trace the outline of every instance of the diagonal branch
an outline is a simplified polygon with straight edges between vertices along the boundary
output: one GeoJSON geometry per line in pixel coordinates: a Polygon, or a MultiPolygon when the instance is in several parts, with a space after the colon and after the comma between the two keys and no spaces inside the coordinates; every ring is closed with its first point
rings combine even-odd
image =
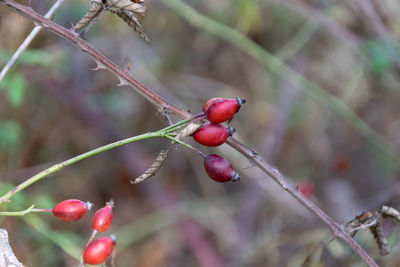
{"type": "MultiPolygon", "coordinates": [[[[184,110],[175,106],[143,85],[132,77],[132,76],[107,58],[89,45],[74,32],[61,26],[54,22],[45,18],[31,9],[12,0],[0,0],[0,3],[5,5],[29,19],[39,24],[45,28],[76,45],[80,49],[92,57],[100,67],[105,68],[114,73],[123,82],[130,86],[159,108],[164,108],[184,118],[188,118],[192,115],[184,110]]],[[[320,219],[331,229],[335,236],[340,238],[352,248],[362,259],[368,266],[378,266],[370,256],[332,219],[317,206],[307,198],[302,195],[299,191],[282,176],[278,170],[271,166],[257,153],[235,139],[231,137],[226,142],[245,156],[276,182],[285,190],[320,219]]]]}

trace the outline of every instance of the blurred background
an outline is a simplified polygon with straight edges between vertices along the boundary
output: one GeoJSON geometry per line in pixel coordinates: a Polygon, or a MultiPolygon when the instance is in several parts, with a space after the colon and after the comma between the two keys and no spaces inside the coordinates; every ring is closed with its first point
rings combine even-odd
{"type": "MultiPolygon", "coordinates": [[[[181,108],[197,114],[206,100],[216,96],[245,98],[247,102],[231,123],[236,130],[235,137],[256,150],[337,222],[345,223],[364,211],[379,211],[384,204],[399,209],[400,83],[400,61],[398,44],[400,37],[400,2],[393,0],[357,0],[353,1],[303,0],[207,0],[167,1],[146,0],[147,14],[140,20],[152,44],[148,45],[116,15],[106,12],[86,35],[88,42],[121,67],[129,66],[133,77],[181,108]],[[195,18],[188,6],[218,23],[204,29],[209,21],[205,20],[194,26],[186,19],[195,18]],[[229,38],[230,31],[211,32],[223,24],[250,39],[229,38]]],[[[40,208],[50,208],[63,199],[75,198],[94,203],[95,209],[78,222],[66,223],[45,214],[0,218],[0,226],[8,230],[12,247],[19,260],[27,266],[77,266],[80,254],[91,233],[91,216],[111,198],[115,200],[113,225],[103,236],[113,233],[117,235],[115,266],[364,266],[359,259],[344,243],[333,241],[330,230],[250,162],[227,145],[211,149],[189,142],[207,153],[216,153],[226,157],[243,177],[239,183],[218,184],[209,179],[204,170],[202,158],[185,148],[172,152],[160,172],[140,185],[131,185],[129,179],[140,175],[152,162],[159,151],[170,146],[168,141],[152,139],[127,145],[81,161],[31,186],[13,197],[11,203],[3,204],[1,210],[20,211],[33,204],[40,208]]],[[[36,173],[56,163],[114,141],[165,127],[167,122],[154,106],[128,86],[117,87],[118,79],[107,70],[91,71],[96,65],[92,59],[68,42],[47,31],[42,31],[0,84],[0,193],[4,193],[36,173]]],[[[30,21],[0,4],[0,68],[4,65],[34,26],[30,21]]],[[[369,230],[358,232],[356,241],[382,266],[397,266],[400,261],[400,226],[384,220],[382,225],[392,252],[383,258],[369,230]]],[[[55,14],[54,21],[66,27],[78,21],[89,8],[89,0],[71,0],[65,2],[55,14]]],[[[53,1],[30,0],[31,7],[43,15],[53,1]]]]}

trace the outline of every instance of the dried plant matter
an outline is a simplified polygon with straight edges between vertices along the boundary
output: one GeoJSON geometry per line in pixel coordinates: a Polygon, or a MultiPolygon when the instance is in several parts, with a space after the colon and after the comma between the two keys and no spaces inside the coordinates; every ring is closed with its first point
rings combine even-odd
{"type": "Polygon", "coordinates": [[[353,238],[358,230],[369,229],[373,235],[378,246],[380,250],[381,255],[385,255],[389,254],[390,250],[385,236],[382,229],[381,220],[384,218],[388,218],[392,219],[395,223],[400,223],[400,212],[392,207],[382,206],[381,211],[372,213],[368,211],[361,214],[357,216],[352,220],[347,223],[345,229],[353,238]]]}
{"type": "Polygon", "coordinates": [[[91,6],[90,8],[84,16],[75,24],[73,28],[75,31],[79,31],[89,25],[89,23],[93,21],[100,13],[103,9],[104,5],[102,1],[100,0],[91,0],[91,6]]]}
{"type": "MultiPolygon", "coordinates": [[[[137,184],[153,176],[158,173],[166,159],[167,159],[169,152],[175,149],[179,146],[177,143],[173,142],[170,148],[166,150],[161,150],[154,162],[151,165],[145,172],[138,177],[133,179],[131,179],[131,183],[136,184],[137,184]]],[[[201,123],[197,122],[196,122],[188,124],[181,132],[180,131],[176,137],[176,139],[181,140],[191,135],[200,127],[201,127],[201,123]]]]}
{"type": "Polygon", "coordinates": [[[2,229],[0,229],[0,266],[8,266],[23,267],[24,265],[20,263],[14,254],[10,246],[8,238],[8,234],[6,230],[2,229]]]}
{"type": "Polygon", "coordinates": [[[91,6],[87,13],[76,23],[73,28],[75,31],[79,31],[86,27],[90,28],[90,26],[106,9],[116,14],[126,22],[134,31],[138,33],[141,38],[149,44],[149,39],[145,33],[135,14],[139,14],[144,15],[146,8],[140,4],[144,1],[118,0],[91,0],[91,6]]]}

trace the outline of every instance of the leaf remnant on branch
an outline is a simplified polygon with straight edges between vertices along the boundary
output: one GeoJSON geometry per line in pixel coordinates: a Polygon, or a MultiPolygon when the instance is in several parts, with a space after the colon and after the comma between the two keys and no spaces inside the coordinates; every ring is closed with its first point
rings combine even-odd
{"type": "Polygon", "coordinates": [[[139,34],[140,38],[144,40],[147,43],[149,43],[149,39],[145,33],[139,21],[135,16],[135,14],[145,15],[146,9],[143,5],[140,4],[144,2],[143,0],[91,0],[91,6],[87,13],[73,26],[74,31],[79,31],[87,27],[87,29],[82,33],[86,33],[99,16],[106,10],[116,14],[130,26],[133,30],[139,34]]]}
{"type": "Polygon", "coordinates": [[[380,250],[380,254],[384,256],[390,253],[390,249],[388,245],[387,240],[383,232],[381,221],[384,218],[388,218],[396,223],[400,224],[400,212],[392,207],[382,206],[381,211],[372,213],[368,211],[361,214],[357,216],[346,224],[345,231],[350,234],[350,236],[354,237],[358,230],[369,229],[373,235],[376,242],[380,250]]]}

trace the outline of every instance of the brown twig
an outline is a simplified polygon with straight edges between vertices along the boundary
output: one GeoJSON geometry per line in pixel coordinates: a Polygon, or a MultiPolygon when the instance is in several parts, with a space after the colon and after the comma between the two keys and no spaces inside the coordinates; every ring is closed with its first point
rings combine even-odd
{"type": "MultiPolygon", "coordinates": [[[[152,103],[159,107],[165,107],[170,111],[184,118],[188,118],[192,115],[186,111],[175,106],[143,85],[132,77],[129,73],[125,71],[89,45],[74,32],[61,26],[54,22],[45,18],[33,10],[29,7],[20,4],[12,0],[0,0],[0,3],[5,5],[45,28],[55,33],[64,39],[71,42],[84,52],[91,56],[102,68],[105,68],[114,73],[122,81],[132,87],[152,103]]],[[[335,236],[340,238],[352,248],[362,259],[368,266],[378,266],[370,256],[332,219],[327,215],[317,206],[303,195],[281,175],[277,169],[271,166],[266,162],[253,150],[247,147],[231,137],[226,142],[245,156],[267,174],[286,191],[324,222],[333,232],[335,236]]]]}

